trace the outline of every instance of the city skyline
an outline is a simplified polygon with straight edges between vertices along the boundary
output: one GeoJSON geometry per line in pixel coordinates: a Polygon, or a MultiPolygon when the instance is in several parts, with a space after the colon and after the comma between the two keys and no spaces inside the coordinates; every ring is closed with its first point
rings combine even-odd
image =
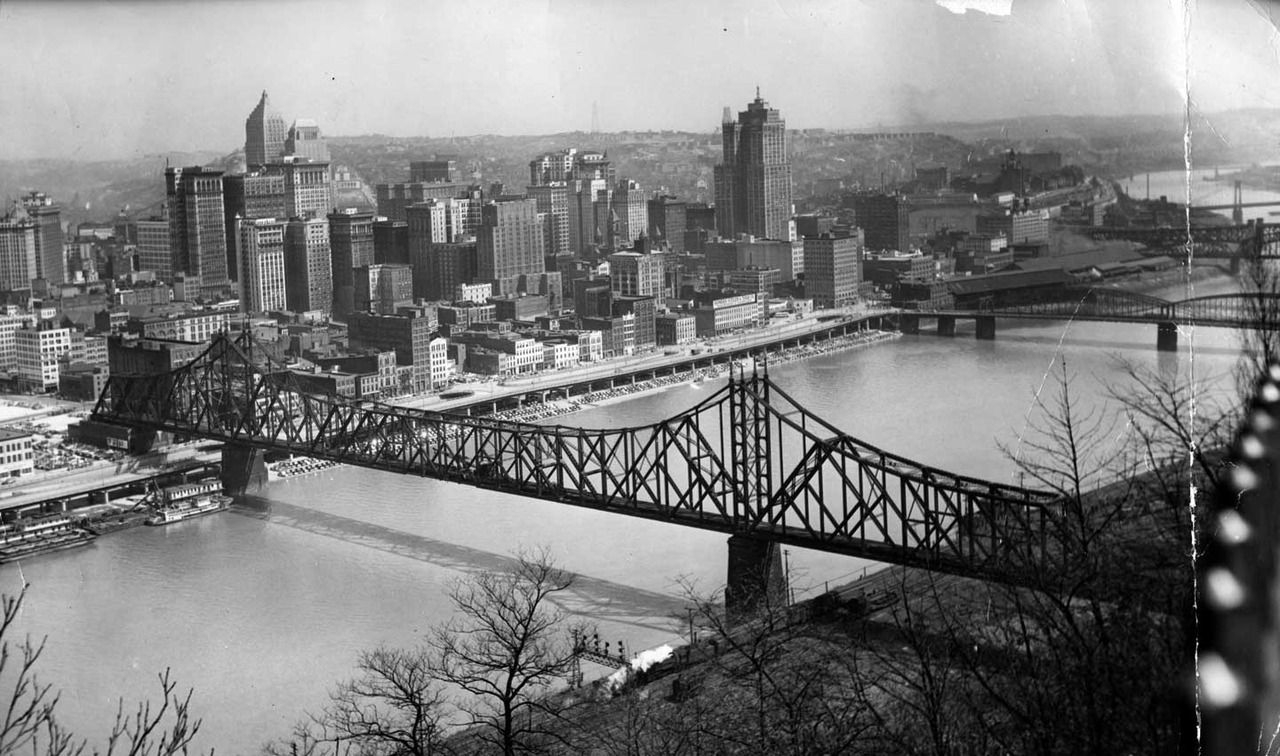
{"type": "Polygon", "coordinates": [[[805,2],[789,6],[716,2],[690,8],[663,1],[643,7],[572,0],[532,3],[500,2],[433,13],[395,0],[358,5],[284,1],[254,6],[255,24],[243,24],[244,3],[6,3],[0,7],[0,31],[10,43],[0,48],[0,66],[13,107],[0,110],[0,159],[60,157],[103,159],[182,151],[233,150],[243,144],[243,120],[265,89],[288,121],[314,118],[325,135],[442,136],[480,134],[545,134],[587,130],[598,108],[601,130],[713,130],[723,106],[746,101],[755,87],[788,117],[790,128],[867,128],[1047,115],[1179,114],[1188,88],[1197,112],[1280,106],[1274,9],[1255,0],[1206,0],[1191,6],[1156,0],[1116,5],[1095,0],[974,2],[916,0],[887,8],[868,3],[805,2]],[[637,74],[620,80],[615,71],[624,64],[637,74]],[[190,29],[201,29],[205,42],[194,45],[190,29]]]}

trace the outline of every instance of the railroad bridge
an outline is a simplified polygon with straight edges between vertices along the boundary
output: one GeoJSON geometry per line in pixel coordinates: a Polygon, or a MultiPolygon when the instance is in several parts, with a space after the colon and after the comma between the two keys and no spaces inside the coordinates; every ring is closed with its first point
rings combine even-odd
{"type": "Polygon", "coordinates": [[[900,330],[906,333],[920,332],[922,320],[936,319],[938,335],[954,337],[957,320],[974,320],[977,339],[995,339],[997,319],[1064,320],[1140,323],[1151,323],[1157,325],[1157,350],[1176,352],[1179,326],[1192,326],[1249,329],[1274,328],[1280,309],[1280,293],[1243,293],[1197,297],[1173,301],[1138,293],[1100,287],[1065,287],[1053,298],[1027,302],[983,302],[971,310],[903,311],[898,316],[900,330]]]}
{"type": "Polygon", "coordinates": [[[756,366],[737,366],[726,385],[689,410],[648,425],[626,428],[590,429],[525,423],[420,410],[303,391],[290,372],[270,365],[248,334],[233,337],[218,335],[199,358],[173,371],[154,375],[111,375],[94,411],[94,420],[224,442],[223,476],[231,492],[241,492],[265,479],[263,450],[301,454],[374,469],[426,477],[729,534],[729,579],[725,603],[744,608],[763,590],[782,591],[779,544],[992,579],[1014,579],[1017,567],[1051,552],[1063,517],[1059,500],[1052,494],[943,471],[862,442],[806,410],[756,366]]]}

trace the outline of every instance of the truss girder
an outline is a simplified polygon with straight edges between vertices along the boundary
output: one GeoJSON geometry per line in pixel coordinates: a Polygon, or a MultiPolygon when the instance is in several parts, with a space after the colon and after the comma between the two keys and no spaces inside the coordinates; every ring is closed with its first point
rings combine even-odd
{"type": "Polygon", "coordinates": [[[649,426],[596,430],[529,424],[408,409],[303,392],[289,373],[264,369],[254,357],[252,340],[220,337],[202,357],[167,374],[111,377],[94,412],[99,420],[315,456],[355,465],[434,478],[726,532],[755,534],[805,547],[971,574],[997,573],[1014,544],[1043,544],[1051,495],[947,473],[876,448],[839,431],[795,402],[766,376],[742,373],[693,409],[649,426]]]}

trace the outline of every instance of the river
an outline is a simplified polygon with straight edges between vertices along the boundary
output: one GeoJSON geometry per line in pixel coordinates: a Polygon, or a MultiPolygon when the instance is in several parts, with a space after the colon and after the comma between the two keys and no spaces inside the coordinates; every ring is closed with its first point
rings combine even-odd
{"type": "MultiPolygon", "coordinates": [[[[725,536],[393,474],[346,467],[269,484],[263,495],[242,500],[229,512],[163,528],[143,528],[105,536],[87,548],[0,567],[0,591],[17,592],[24,578],[31,583],[19,630],[49,637],[40,677],[63,688],[61,711],[76,730],[101,742],[122,694],[128,702],[155,692],[155,674],[169,666],[182,686],[194,686],[193,709],[205,719],[198,745],[225,753],[254,753],[268,739],[284,736],[303,711],[323,705],[327,688],[350,673],[358,651],[380,644],[412,645],[449,612],[448,582],[471,571],[501,567],[515,549],[547,545],[563,566],[581,575],[567,608],[599,623],[602,637],[637,649],[677,638],[682,630],[681,580],[710,591],[724,583],[725,536]]],[[[1152,368],[1187,371],[1225,379],[1238,353],[1233,332],[1199,328],[1176,355],[1155,352],[1155,326],[1080,323],[1071,325],[1001,321],[996,341],[979,341],[963,330],[953,339],[919,335],[776,367],[770,373],[789,393],[818,414],[862,439],[933,465],[999,480],[1014,480],[1016,466],[998,451],[998,443],[1014,446],[1057,359],[1067,358],[1079,398],[1104,409],[1106,388],[1121,379],[1116,360],[1122,355],[1152,368]]],[[[646,423],[686,408],[716,387],[684,385],[569,416],[564,421],[590,427],[646,423]]],[[[866,566],[857,560],[792,549],[788,556],[798,594],[812,594],[828,580],[846,580],[866,566]]],[[[1199,284],[1200,295],[1227,283],[1199,284]]],[[[1181,289],[1160,293],[1180,299],[1181,289]]]]}
{"type": "MultiPolygon", "coordinates": [[[[1224,175],[1236,171],[1240,167],[1221,167],[1191,171],[1189,182],[1187,173],[1183,171],[1166,171],[1136,174],[1130,178],[1119,182],[1126,193],[1134,199],[1156,199],[1164,195],[1171,202],[1186,203],[1189,187],[1192,206],[1219,205],[1231,205],[1234,199],[1234,184],[1230,181],[1214,181],[1215,172],[1224,175]]],[[[1245,221],[1256,219],[1271,223],[1280,221],[1280,217],[1271,213],[1280,213],[1280,192],[1250,188],[1242,187],[1243,202],[1276,202],[1272,206],[1242,208],[1245,221]]],[[[1229,218],[1232,212],[1228,209],[1215,211],[1229,218]]]]}

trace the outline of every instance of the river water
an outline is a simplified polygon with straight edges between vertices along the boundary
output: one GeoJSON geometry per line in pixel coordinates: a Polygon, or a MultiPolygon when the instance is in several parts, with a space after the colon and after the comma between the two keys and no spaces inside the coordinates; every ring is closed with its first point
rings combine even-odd
{"type": "MultiPolygon", "coordinates": [[[[79,732],[98,739],[107,731],[120,695],[131,701],[154,693],[156,673],[168,667],[183,686],[194,686],[193,708],[205,719],[199,744],[226,753],[254,753],[265,740],[285,735],[304,710],[322,706],[327,688],[350,673],[358,651],[380,644],[412,645],[449,613],[448,582],[472,571],[501,567],[515,549],[547,546],[563,566],[581,575],[567,607],[600,624],[602,638],[639,649],[677,638],[683,627],[682,581],[710,591],[724,583],[725,536],[409,477],[345,467],[269,484],[262,496],[245,499],[228,512],[163,528],[142,528],[106,536],[87,548],[0,567],[0,592],[16,592],[24,580],[31,582],[20,630],[49,637],[40,675],[63,689],[62,713],[79,732]]],[[[1204,328],[1182,339],[1182,352],[1157,355],[1154,326],[1102,324],[1024,324],[1001,320],[996,341],[978,341],[964,329],[953,339],[919,335],[776,367],[770,375],[809,409],[862,439],[935,466],[998,480],[1014,480],[1015,467],[996,446],[1015,445],[1054,361],[1065,357],[1076,376],[1076,396],[1104,408],[1106,388],[1121,380],[1117,358],[1160,369],[1226,376],[1238,355],[1234,333],[1204,328]]],[[[564,421],[588,427],[640,424],[681,411],[716,388],[684,385],[566,417],[564,421]]],[[[792,549],[788,556],[798,594],[820,591],[824,581],[847,579],[866,566],[857,560],[792,549]]],[[[1229,283],[1198,285],[1199,295],[1227,288],[1229,283]]],[[[1180,299],[1182,289],[1156,293],[1180,299]]]]}
{"type": "MultiPolygon", "coordinates": [[[[1137,174],[1119,183],[1129,196],[1136,199],[1156,199],[1164,195],[1170,202],[1186,203],[1189,189],[1192,206],[1220,205],[1231,205],[1234,199],[1234,183],[1228,180],[1214,181],[1215,173],[1223,175],[1237,171],[1236,166],[1193,170],[1189,173],[1182,171],[1167,171],[1137,174]]],[[[1280,222],[1280,193],[1246,187],[1242,187],[1242,202],[1277,202],[1271,206],[1242,208],[1245,221],[1259,219],[1269,223],[1280,222]]],[[[1230,218],[1230,209],[1215,211],[1230,218]]]]}

